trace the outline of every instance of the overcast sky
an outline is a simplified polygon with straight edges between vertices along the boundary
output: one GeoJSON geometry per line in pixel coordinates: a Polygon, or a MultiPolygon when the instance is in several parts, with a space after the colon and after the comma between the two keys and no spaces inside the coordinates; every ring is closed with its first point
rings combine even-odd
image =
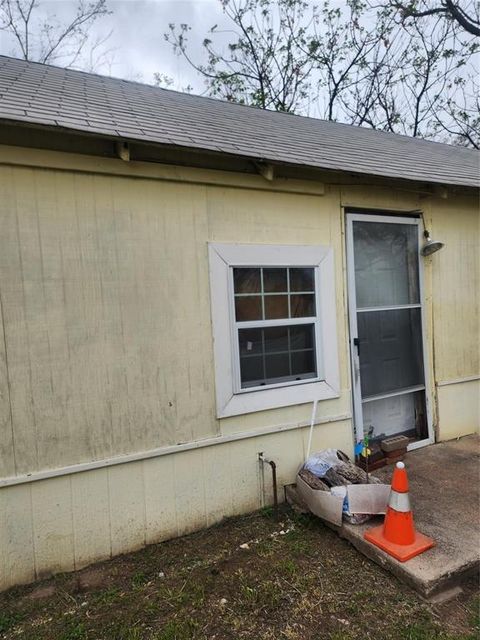
{"type": "MultiPolygon", "coordinates": [[[[220,27],[230,23],[223,14],[219,0],[108,0],[108,5],[113,14],[100,19],[96,22],[92,32],[93,37],[113,31],[107,45],[112,51],[110,57],[111,63],[100,66],[97,72],[124,78],[137,80],[148,83],[153,83],[153,73],[159,72],[174,78],[174,88],[180,89],[190,84],[194,87],[195,93],[204,91],[204,84],[197,74],[182,57],[174,55],[171,46],[163,39],[170,23],[189,23],[194,29],[195,33],[190,35],[191,50],[196,59],[200,60],[202,53],[201,42],[210,27],[217,23],[220,27]]],[[[76,0],[39,0],[38,17],[54,14],[59,20],[66,20],[75,14],[76,0]]],[[[0,32],[0,54],[15,55],[15,41],[4,32],[0,32]]]]}

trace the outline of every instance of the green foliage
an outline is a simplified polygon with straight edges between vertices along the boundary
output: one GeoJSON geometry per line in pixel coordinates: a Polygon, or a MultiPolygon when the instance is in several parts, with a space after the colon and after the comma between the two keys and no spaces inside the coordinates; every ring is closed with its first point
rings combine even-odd
{"type": "Polygon", "coordinates": [[[435,13],[416,19],[402,17],[396,2],[381,0],[378,4],[355,0],[309,3],[304,0],[222,0],[225,14],[231,23],[231,29],[218,31],[216,24],[203,40],[204,63],[190,59],[188,42],[192,29],[188,24],[170,25],[165,37],[177,53],[183,55],[205,80],[210,95],[230,101],[265,109],[310,115],[413,136],[430,137],[470,146],[480,146],[480,103],[475,58],[480,44],[455,22],[435,13]],[[225,33],[231,34],[230,40],[225,43],[225,33]]]}
{"type": "Polygon", "coordinates": [[[87,632],[85,624],[76,620],[72,620],[67,623],[67,627],[59,634],[57,640],[88,640],[87,632]]]}
{"type": "Polygon", "coordinates": [[[190,640],[194,637],[195,631],[198,625],[191,619],[177,621],[177,620],[168,622],[160,633],[153,636],[152,640],[190,640]]]}
{"type": "Polygon", "coordinates": [[[22,617],[20,614],[14,613],[4,612],[0,612],[0,633],[5,632],[9,630],[14,627],[17,623],[21,621],[22,617]]]}

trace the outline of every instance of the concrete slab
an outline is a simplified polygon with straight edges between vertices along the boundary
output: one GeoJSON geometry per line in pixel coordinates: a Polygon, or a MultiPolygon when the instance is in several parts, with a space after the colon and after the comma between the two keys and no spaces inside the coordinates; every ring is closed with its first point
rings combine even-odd
{"type": "MultiPolygon", "coordinates": [[[[399,562],[364,540],[363,535],[367,529],[382,522],[382,518],[377,518],[364,525],[356,526],[344,523],[338,533],[365,555],[417,590],[426,598],[452,587],[467,576],[480,570],[480,498],[479,491],[480,469],[480,437],[468,436],[457,440],[433,445],[408,453],[405,458],[410,487],[410,498],[413,510],[416,529],[435,540],[436,547],[404,563],[399,562]]],[[[374,473],[384,482],[390,483],[393,468],[389,466],[374,473]]]]}

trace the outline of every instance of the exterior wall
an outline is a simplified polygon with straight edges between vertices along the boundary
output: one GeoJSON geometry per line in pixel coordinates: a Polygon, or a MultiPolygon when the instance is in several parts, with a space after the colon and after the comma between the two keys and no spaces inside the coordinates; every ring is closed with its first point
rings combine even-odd
{"type": "Polygon", "coordinates": [[[472,433],[479,430],[480,418],[480,382],[478,378],[468,381],[464,380],[450,384],[438,386],[437,392],[438,402],[439,424],[439,440],[448,440],[472,433]]]}
{"type": "Polygon", "coordinates": [[[474,203],[473,210],[471,201],[458,197],[452,202],[440,199],[431,210],[431,226],[432,236],[446,242],[445,248],[431,259],[435,261],[433,272],[432,292],[434,323],[435,367],[438,404],[438,434],[440,440],[446,440],[479,430],[480,394],[480,323],[479,307],[480,303],[480,217],[478,202],[474,203]]]}
{"type": "MultiPolygon", "coordinates": [[[[260,507],[263,484],[256,457],[260,450],[278,461],[279,485],[291,482],[304,455],[311,406],[302,405],[216,420],[207,254],[207,241],[331,245],[334,250],[341,397],[319,403],[314,447],[336,446],[351,454],[352,437],[343,216],[343,206],[406,211],[422,209],[434,235],[447,243],[445,250],[424,261],[431,397],[437,399],[434,382],[479,376],[473,347],[479,301],[467,291],[478,291],[478,217],[475,198],[460,201],[422,198],[415,192],[367,186],[324,186],[296,181],[279,189],[260,178],[87,158],[65,154],[0,148],[0,291],[3,337],[0,342],[0,589],[53,572],[74,569],[103,558],[212,524],[223,517],[260,507]],[[450,306],[446,281],[460,288],[454,309],[450,306]],[[464,328],[451,341],[452,315],[464,328]],[[192,450],[175,449],[179,443],[192,443],[192,450]]],[[[477,430],[475,381],[463,384],[463,418],[452,424],[458,402],[453,385],[439,387],[438,404],[441,439],[477,430]]]]}
{"type": "MultiPolygon", "coordinates": [[[[149,459],[0,489],[0,510],[3,519],[0,523],[0,588],[44,577],[54,572],[74,570],[103,559],[211,525],[225,517],[256,510],[262,506],[261,492],[264,483],[268,502],[271,502],[271,477],[269,467],[260,475],[258,453],[263,451],[279,461],[278,480],[280,491],[283,484],[291,482],[305,453],[309,430],[305,428],[149,459]]],[[[351,443],[351,427],[348,420],[333,425],[318,425],[313,440],[313,448],[338,447],[348,451],[351,443]]]]}

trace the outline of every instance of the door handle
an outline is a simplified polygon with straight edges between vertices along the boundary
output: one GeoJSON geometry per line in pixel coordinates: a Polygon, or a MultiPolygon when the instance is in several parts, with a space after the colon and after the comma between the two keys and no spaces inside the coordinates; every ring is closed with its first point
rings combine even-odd
{"type": "Polygon", "coordinates": [[[357,351],[358,356],[360,356],[360,339],[357,337],[353,339],[353,343],[355,347],[356,345],[357,351]]]}

